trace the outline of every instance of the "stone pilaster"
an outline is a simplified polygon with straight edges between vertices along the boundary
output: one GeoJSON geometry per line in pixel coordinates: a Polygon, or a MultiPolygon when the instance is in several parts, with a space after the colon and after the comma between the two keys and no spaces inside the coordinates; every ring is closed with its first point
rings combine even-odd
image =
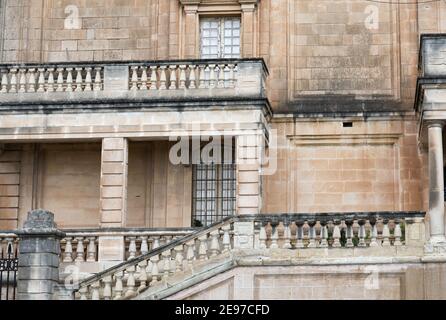
{"type": "Polygon", "coordinates": [[[59,281],[59,267],[60,245],[60,239],[64,237],[64,234],[58,230],[54,221],[54,217],[53,213],[41,209],[28,212],[28,217],[23,226],[23,229],[18,232],[20,238],[19,247],[19,260],[17,296],[19,300],[53,300],[55,289],[59,281]]]}
{"type": "MultiPolygon", "coordinates": [[[[101,176],[100,192],[101,224],[102,227],[125,227],[127,207],[128,149],[128,143],[126,138],[103,138],[102,145],[101,176]]],[[[99,250],[98,255],[99,261],[124,261],[124,240],[122,236],[108,236],[99,238],[99,250]]]]}
{"type": "Polygon", "coordinates": [[[257,50],[256,45],[257,41],[256,22],[256,12],[257,0],[238,0],[241,6],[242,16],[242,42],[242,46],[241,50],[243,58],[247,58],[257,56],[257,50]]]}
{"type": "Polygon", "coordinates": [[[445,223],[444,216],[444,192],[443,169],[443,145],[442,136],[443,124],[439,122],[437,123],[432,123],[428,125],[428,140],[429,176],[429,209],[430,233],[430,240],[426,247],[426,251],[429,253],[446,253],[445,223]]]}
{"type": "MultiPolygon", "coordinates": [[[[261,142],[262,136],[254,134],[253,135],[239,136],[236,140],[236,156],[237,178],[237,215],[250,214],[259,214],[261,207],[261,178],[260,174],[261,164],[262,144],[261,142]]],[[[254,243],[254,230],[252,222],[234,222],[234,247],[239,248],[252,248],[254,243]]]]}
{"type": "Polygon", "coordinates": [[[195,59],[199,56],[199,52],[197,52],[197,41],[199,29],[198,24],[198,16],[197,14],[199,1],[195,2],[192,1],[184,6],[184,15],[185,13],[184,24],[185,35],[184,42],[185,40],[184,47],[184,59],[195,59]]]}
{"type": "Polygon", "coordinates": [[[104,138],[102,142],[101,177],[101,197],[100,201],[101,215],[101,225],[104,227],[120,227],[124,226],[126,218],[127,188],[128,148],[127,140],[124,138],[104,138]]]}

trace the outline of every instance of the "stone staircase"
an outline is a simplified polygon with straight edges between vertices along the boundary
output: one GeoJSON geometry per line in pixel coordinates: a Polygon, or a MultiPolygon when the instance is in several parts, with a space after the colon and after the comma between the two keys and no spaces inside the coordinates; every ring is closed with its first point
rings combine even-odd
{"type": "Polygon", "coordinates": [[[424,213],[416,212],[383,212],[379,213],[332,213],[324,214],[246,215],[229,217],[219,222],[161,246],[81,281],[74,290],[73,298],[82,300],[163,299],[196,285],[239,266],[319,264],[345,264],[363,262],[370,263],[411,258],[417,259],[423,255],[424,235],[424,213]]]}

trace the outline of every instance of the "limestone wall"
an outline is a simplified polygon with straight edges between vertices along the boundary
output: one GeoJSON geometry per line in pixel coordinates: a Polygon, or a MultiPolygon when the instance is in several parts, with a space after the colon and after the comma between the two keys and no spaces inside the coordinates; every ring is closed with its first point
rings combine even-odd
{"type": "MultiPolygon", "coordinates": [[[[46,208],[55,214],[56,222],[60,228],[100,227],[100,210],[99,206],[100,196],[100,175],[101,147],[100,143],[36,144],[37,153],[31,145],[8,145],[7,149],[0,156],[0,229],[14,229],[23,222],[28,211],[34,208],[46,208]]],[[[191,226],[192,173],[192,167],[172,165],[168,159],[169,142],[132,142],[129,147],[128,202],[128,209],[126,225],[130,227],[174,227],[191,226]]]]}
{"type": "Polygon", "coordinates": [[[430,263],[432,264],[384,264],[358,265],[304,266],[238,267],[182,291],[169,297],[168,299],[186,299],[193,300],[198,299],[223,300],[246,299],[283,299],[287,300],[328,299],[374,299],[378,300],[389,299],[395,300],[416,299],[445,299],[446,269],[444,264],[430,263]]]}
{"type": "MultiPolygon", "coordinates": [[[[355,95],[361,98],[380,97],[395,103],[401,100],[403,108],[410,109],[415,91],[418,51],[418,36],[421,32],[446,32],[446,5],[441,1],[417,6],[371,3],[365,0],[308,0],[298,1],[276,0],[253,1],[256,5],[254,14],[245,14],[245,24],[242,28],[242,51],[245,56],[259,56],[266,59],[270,72],[268,84],[269,96],[274,108],[290,109],[290,103],[308,96],[318,96],[322,94],[345,95],[355,95]]],[[[220,5],[206,6],[207,1],[202,1],[195,15],[186,14],[179,0],[26,0],[2,0],[0,6],[4,19],[0,21],[2,33],[0,40],[0,61],[4,62],[104,60],[198,58],[199,34],[197,19],[212,12],[222,15],[244,15],[237,0],[213,1],[220,5]]]]}
{"type": "Polygon", "coordinates": [[[334,212],[404,210],[425,210],[422,191],[425,182],[421,173],[421,161],[423,154],[417,147],[416,123],[414,119],[367,119],[294,120],[273,121],[273,127],[278,133],[278,169],[274,175],[264,177],[263,212],[334,212]],[[344,127],[344,123],[352,121],[352,127],[344,127]]]}

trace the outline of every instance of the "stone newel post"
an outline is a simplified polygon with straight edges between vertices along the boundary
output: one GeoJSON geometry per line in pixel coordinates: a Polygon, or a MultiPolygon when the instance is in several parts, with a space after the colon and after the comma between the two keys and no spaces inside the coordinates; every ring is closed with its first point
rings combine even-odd
{"type": "Polygon", "coordinates": [[[59,280],[59,269],[60,239],[65,236],[62,232],[58,230],[54,221],[54,213],[39,209],[29,212],[27,219],[19,233],[20,240],[19,245],[18,295],[18,300],[52,300],[55,287],[59,280]]]}

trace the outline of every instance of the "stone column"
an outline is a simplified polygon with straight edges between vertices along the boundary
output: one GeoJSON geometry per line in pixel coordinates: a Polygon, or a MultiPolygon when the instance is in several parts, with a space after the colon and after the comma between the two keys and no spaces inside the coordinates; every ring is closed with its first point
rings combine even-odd
{"type": "Polygon", "coordinates": [[[28,217],[23,226],[23,229],[18,232],[20,238],[19,247],[18,292],[17,296],[19,300],[54,300],[53,296],[56,287],[59,281],[59,269],[60,241],[65,235],[59,230],[54,222],[54,217],[53,213],[39,209],[28,213],[28,217]]]}
{"type": "MultiPolygon", "coordinates": [[[[101,227],[124,227],[126,219],[127,205],[128,151],[128,141],[124,138],[104,138],[102,142],[101,176],[100,189],[101,227]]],[[[124,240],[122,236],[112,236],[108,237],[99,237],[99,250],[98,255],[99,261],[124,261],[124,240]]]]}
{"type": "Polygon", "coordinates": [[[429,208],[430,230],[430,245],[439,246],[437,245],[446,246],[444,216],[444,192],[443,169],[443,146],[442,135],[443,123],[432,123],[428,125],[428,140],[429,178],[429,208]]]}

